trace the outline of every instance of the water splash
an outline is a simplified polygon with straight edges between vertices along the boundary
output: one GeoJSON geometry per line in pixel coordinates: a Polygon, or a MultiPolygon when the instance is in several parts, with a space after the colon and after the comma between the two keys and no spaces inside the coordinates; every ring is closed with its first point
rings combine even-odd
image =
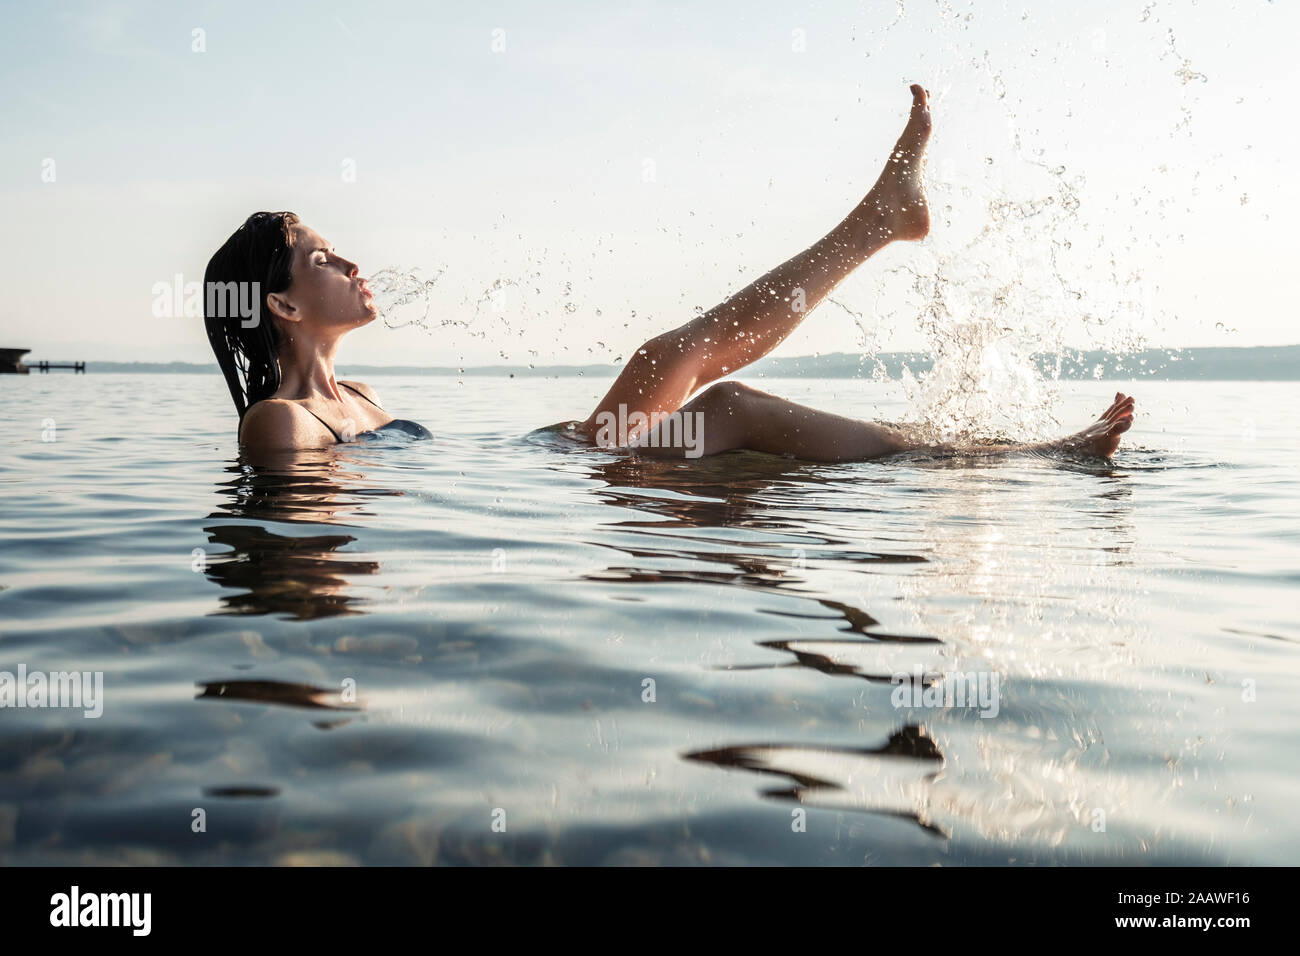
{"type": "Polygon", "coordinates": [[[486,312],[505,313],[508,289],[524,290],[524,282],[509,278],[496,278],[476,296],[467,296],[446,308],[447,315],[431,315],[435,309],[435,294],[439,292],[439,281],[448,270],[440,269],[430,278],[425,278],[419,268],[386,267],[374,273],[368,280],[381,318],[389,328],[416,327],[427,332],[450,327],[468,329],[486,312]]]}
{"type": "Polygon", "coordinates": [[[380,316],[389,328],[401,328],[411,325],[426,326],[432,305],[434,289],[445,270],[440,270],[431,278],[423,278],[418,268],[409,270],[393,267],[387,267],[374,272],[367,280],[380,316]]]}
{"type": "MultiPolygon", "coordinates": [[[[495,277],[486,276],[474,265],[441,266],[429,277],[418,268],[386,267],[376,272],[369,280],[380,315],[388,328],[414,328],[430,334],[453,332],[457,334],[441,337],[440,347],[460,348],[468,338],[493,345],[501,361],[518,361],[526,351],[531,368],[539,352],[525,341],[515,350],[508,345],[541,325],[563,323],[566,317],[588,315],[601,320],[603,311],[586,303],[580,289],[575,291],[574,264],[544,248],[527,252],[521,261],[497,263],[500,273],[495,277]]],[[[562,338],[555,345],[560,353],[568,352],[571,345],[562,338]]],[[[637,310],[627,310],[626,319],[635,320],[637,310]]]]}
{"type": "MultiPolygon", "coordinates": [[[[1084,175],[1049,157],[1048,149],[1034,145],[1035,131],[1016,115],[1024,102],[1012,95],[992,50],[970,50],[958,37],[973,14],[953,18],[950,4],[939,1],[929,18],[949,40],[949,63],[927,85],[944,90],[946,75],[976,72],[984,105],[994,104],[1006,120],[1007,142],[1001,151],[991,142],[967,161],[965,182],[947,160],[941,178],[927,182],[936,231],[909,264],[889,270],[876,289],[878,305],[887,290],[902,291],[907,304],[889,311],[865,309],[866,319],[837,299],[828,300],[852,315],[862,333],[860,344],[878,380],[887,376],[876,354],[901,317],[903,328],[919,332],[933,365],[928,369],[904,369],[902,384],[910,409],[908,423],[930,440],[1031,439],[1059,436],[1058,382],[1066,368],[1079,362],[1083,348],[1115,353],[1117,366],[1125,354],[1145,348],[1164,322],[1158,288],[1141,273],[1147,257],[1128,254],[1161,242],[1149,223],[1163,217],[1170,198],[1159,199],[1148,188],[1132,195],[1132,209],[1089,189],[1084,175]],[[968,216],[983,205],[986,215],[956,239],[949,219],[968,216]]],[[[1177,47],[1174,31],[1161,24],[1162,57],[1173,58],[1178,90],[1209,81],[1177,47]]],[[[1140,22],[1159,21],[1153,2],[1143,9],[1140,22]]],[[[1191,104],[1183,101],[1181,130],[1190,126],[1191,104]]],[[[881,20],[882,35],[898,26],[881,20]]],[[[1097,53],[1107,52],[1104,35],[1097,53]]]]}

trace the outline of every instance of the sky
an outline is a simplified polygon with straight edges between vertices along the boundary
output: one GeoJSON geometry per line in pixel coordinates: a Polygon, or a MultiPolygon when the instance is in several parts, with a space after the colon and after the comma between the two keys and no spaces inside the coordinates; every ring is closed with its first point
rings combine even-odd
{"type": "Polygon", "coordinates": [[[0,36],[0,259],[9,294],[0,315],[0,347],[30,347],[32,359],[211,362],[201,319],[159,312],[159,284],[200,282],[208,259],[251,211],[292,209],[369,275],[388,267],[434,280],[426,310],[400,309],[348,337],[339,361],[376,365],[616,364],[644,341],[715,305],[831,230],[868,191],[907,115],[909,81],[930,89],[935,130],[927,178],[935,225],[924,243],[893,245],[860,267],[776,354],[930,348],[956,323],[1030,333],[1035,344],[1103,347],[1294,344],[1290,227],[1300,206],[1292,164],[1300,4],[1259,1],[1233,3],[877,2],[572,2],[554,3],[70,3],[8,6],[0,36]]]}

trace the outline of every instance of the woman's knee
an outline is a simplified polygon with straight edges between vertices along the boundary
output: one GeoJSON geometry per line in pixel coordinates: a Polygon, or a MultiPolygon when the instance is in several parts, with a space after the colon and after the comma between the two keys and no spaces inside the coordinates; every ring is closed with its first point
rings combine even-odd
{"type": "Polygon", "coordinates": [[[751,401],[764,393],[740,382],[727,380],[712,384],[701,393],[695,401],[708,408],[727,410],[732,410],[751,401]]]}

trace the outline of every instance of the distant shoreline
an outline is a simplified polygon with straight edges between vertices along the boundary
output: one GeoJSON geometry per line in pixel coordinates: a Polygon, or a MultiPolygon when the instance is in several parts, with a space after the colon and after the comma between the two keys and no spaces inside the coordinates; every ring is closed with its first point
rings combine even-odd
{"type": "MultiPolygon", "coordinates": [[[[1066,380],[1215,380],[1300,381],[1300,345],[1278,346],[1169,349],[1149,349],[1124,355],[1095,351],[1067,352],[1060,356],[1060,374],[1056,376],[1057,355],[1038,356],[1038,366],[1045,375],[1066,380]]],[[[744,370],[774,378],[871,379],[879,361],[889,379],[898,379],[906,367],[914,374],[926,371],[933,365],[927,352],[889,352],[870,357],[849,353],[833,353],[817,356],[764,358],[744,370]]],[[[612,378],[622,364],[611,363],[577,366],[554,365],[542,366],[497,365],[457,367],[389,366],[342,364],[337,369],[343,375],[409,375],[536,378],[587,377],[612,378]]],[[[86,360],[86,373],[139,373],[220,374],[216,363],[193,363],[111,362],[86,360]]]]}

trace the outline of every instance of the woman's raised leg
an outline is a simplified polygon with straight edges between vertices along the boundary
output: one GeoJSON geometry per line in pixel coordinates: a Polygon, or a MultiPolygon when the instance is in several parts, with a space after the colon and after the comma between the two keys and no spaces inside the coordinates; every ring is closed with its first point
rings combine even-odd
{"type": "Polygon", "coordinates": [[[911,115],[876,184],[847,218],[811,247],[782,264],[704,315],[645,343],[630,360],[583,427],[593,433],[603,417],[639,412],[650,418],[677,410],[701,387],[764,356],[784,340],[842,279],[891,241],[923,239],[929,228],[929,214],[923,193],[922,163],[931,128],[927,93],[914,84],[911,115]]]}

